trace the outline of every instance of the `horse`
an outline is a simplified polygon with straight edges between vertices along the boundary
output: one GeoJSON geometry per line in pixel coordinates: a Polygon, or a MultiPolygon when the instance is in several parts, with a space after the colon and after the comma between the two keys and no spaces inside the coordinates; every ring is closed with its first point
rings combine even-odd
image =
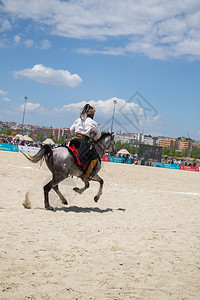
{"type": "MultiPolygon", "coordinates": [[[[85,186],[82,188],[74,187],[74,191],[81,194],[90,186],[89,182],[90,180],[99,182],[100,186],[97,194],[94,198],[94,201],[97,202],[102,194],[103,187],[104,181],[98,174],[101,168],[101,163],[99,159],[96,165],[91,174],[90,178],[85,178],[83,171],[79,167],[67,147],[63,146],[53,148],[49,145],[43,145],[37,154],[33,155],[29,155],[24,153],[25,152],[20,151],[24,156],[32,162],[36,163],[42,160],[45,160],[47,166],[52,173],[52,180],[46,184],[43,188],[44,192],[44,205],[47,210],[55,210],[49,203],[49,193],[52,187],[59,197],[61,201],[64,205],[69,204],[58,188],[58,184],[68,177],[71,176],[75,176],[79,178],[84,182],[85,186]]],[[[107,151],[111,156],[116,155],[116,151],[114,139],[114,134],[109,132],[104,132],[98,140],[93,142],[96,151],[100,159],[107,151]]]]}

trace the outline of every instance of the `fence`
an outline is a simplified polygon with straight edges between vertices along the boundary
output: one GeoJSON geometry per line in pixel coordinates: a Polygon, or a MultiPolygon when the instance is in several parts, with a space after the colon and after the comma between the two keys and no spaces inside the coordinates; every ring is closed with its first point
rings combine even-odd
{"type": "MultiPolygon", "coordinates": [[[[40,149],[41,148],[25,146],[8,144],[0,143],[0,150],[5,151],[17,152],[20,150],[23,152],[32,154],[36,154],[40,149]]],[[[159,166],[163,168],[173,169],[191,171],[200,172],[200,168],[196,166],[197,167],[191,166],[186,166],[175,164],[165,163],[161,163],[156,165],[159,166]]],[[[104,161],[108,162],[119,163],[132,164],[132,160],[129,158],[114,157],[106,155],[104,155],[101,160],[104,161]]]]}

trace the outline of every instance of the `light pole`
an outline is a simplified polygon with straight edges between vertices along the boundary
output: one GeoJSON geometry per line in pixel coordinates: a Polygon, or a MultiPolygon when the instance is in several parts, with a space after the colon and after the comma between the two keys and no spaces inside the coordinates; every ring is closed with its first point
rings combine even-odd
{"type": "Polygon", "coordinates": [[[24,107],[23,113],[22,126],[22,131],[23,129],[24,124],[25,112],[26,108],[26,104],[28,97],[24,97],[25,102],[24,107]]]}
{"type": "Polygon", "coordinates": [[[113,131],[113,126],[114,118],[115,110],[115,106],[117,103],[116,99],[115,101],[114,99],[113,104],[114,102],[113,113],[111,127],[111,134],[113,131]]]}

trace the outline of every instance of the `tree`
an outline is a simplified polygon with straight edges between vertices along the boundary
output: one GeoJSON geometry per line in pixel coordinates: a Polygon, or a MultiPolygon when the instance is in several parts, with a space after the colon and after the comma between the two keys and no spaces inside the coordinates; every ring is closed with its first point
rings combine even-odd
{"type": "Polygon", "coordinates": [[[169,155],[169,156],[174,157],[175,155],[176,150],[175,152],[175,146],[173,146],[171,150],[170,148],[169,155]]]}
{"type": "Polygon", "coordinates": [[[11,135],[11,129],[9,127],[6,131],[7,136],[8,135],[11,135]]]}
{"type": "Polygon", "coordinates": [[[64,136],[60,136],[60,137],[61,138],[57,139],[57,143],[59,144],[63,144],[65,139],[64,136]]]}
{"type": "Polygon", "coordinates": [[[122,143],[119,139],[115,144],[116,150],[118,151],[122,149],[127,149],[127,152],[128,150],[131,154],[135,154],[138,153],[139,150],[138,149],[134,144],[130,143],[122,143]]]}
{"type": "Polygon", "coordinates": [[[166,147],[165,147],[162,152],[163,155],[169,155],[170,149],[166,147]]]}
{"type": "Polygon", "coordinates": [[[31,130],[29,134],[29,137],[33,138],[33,131],[31,130]]]}
{"type": "Polygon", "coordinates": [[[45,138],[44,137],[44,133],[42,133],[36,138],[41,142],[43,142],[45,138]]]}
{"type": "Polygon", "coordinates": [[[188,148],[184,149],[182,151],[182,157],[187,157],[189,152],[188,149],[188,148]]]}
{"type": "Polygon", "coordinates": [[[190,156],[191,158],[200,159],[200,149],[198,148],[193,148],[190,153],[190,156]]]}
{"type": "Polygon", "coordinates": [[[1,132],[1,134],[5,134],[5,129],[2,129],[1,132]]]}

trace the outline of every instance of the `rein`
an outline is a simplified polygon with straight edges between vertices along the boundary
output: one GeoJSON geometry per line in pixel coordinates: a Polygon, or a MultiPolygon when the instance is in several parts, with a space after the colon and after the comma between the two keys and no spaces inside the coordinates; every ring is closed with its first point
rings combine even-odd
{"type": "MultiPolygon", "coordinates": [[[[103,155],[106,149],[105,150],[101,147],[103,146],[100,146],[100,145],[97,141],[96,145],[102,150],[103,154],[101,155],[103,155]]],[[[112,136],[108,147],[106,148],[109,148],[112,143],[113,139],[112,141],[112,136]]]]}
{"type": "Polygon", "coordinates": [[[98,144],[100,143],[96,143],[96,144],[103,152],[103,154],[105,150],[98,144]]]}

